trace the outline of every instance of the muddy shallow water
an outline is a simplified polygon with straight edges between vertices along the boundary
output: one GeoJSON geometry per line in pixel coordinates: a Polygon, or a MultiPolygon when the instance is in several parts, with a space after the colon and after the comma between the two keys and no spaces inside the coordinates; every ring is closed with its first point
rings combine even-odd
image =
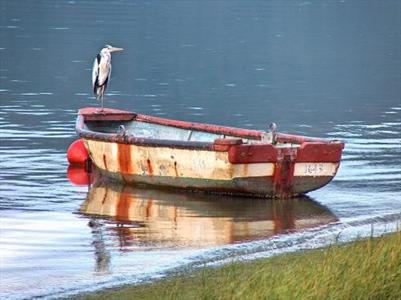
{"type": "Polygon", "coordinates": [[[248,259],[325,246],[336,240],[345,241],[396,230],[401,224],[401,45],[401,5],[399,1],[216,1],[148,1],[3,1],[0,5],[3,16],[0,21],[0,159],[0,244],[0,297],[14,299],[37,297],[55,298],[106,287],[158,278],[172,271],[222,263],[235,259],[248,259]],[[113,73],[105,102],[107,106],[166,117],[255,129],[265,129],[272,120],[285,132],[345,140],[346,144],[339,173],[329,185],[304,197],[281,201],[195,194],[121,186],[96,179],[90,187],[71,182],[65,154],[67,147],[75,138],[74,126],[77,108],[98,105],[91,94],[90,75],[94,55],[106,42],[126,49],[113,57],[113,73]]]}

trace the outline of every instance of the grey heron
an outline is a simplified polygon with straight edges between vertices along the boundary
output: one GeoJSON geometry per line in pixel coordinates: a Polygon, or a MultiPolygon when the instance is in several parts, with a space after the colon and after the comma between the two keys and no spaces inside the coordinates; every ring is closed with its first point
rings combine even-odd
{"type": "Polygon", "coordinates": [[[123,51],[123,48],[119,48],[108,45],[106,45],[97,55],[94,61],[92,73],[92,79],[93,91],[96,96],[96,99],[101,101],[102,106],[101,111],[103,111],[103,99],[108,82],[110,78],[111,70],[111,52],[123,51]]]}

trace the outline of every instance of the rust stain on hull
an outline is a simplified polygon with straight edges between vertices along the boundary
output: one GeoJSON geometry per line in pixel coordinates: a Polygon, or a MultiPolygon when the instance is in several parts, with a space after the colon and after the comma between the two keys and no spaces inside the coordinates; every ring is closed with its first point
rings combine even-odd
{"type": "Polygon", "coordinates": [[[147,170],[149,175],[152,176],[153,176],[153,169],[150,159],[147,159],[147,170]]]}
{"type": "Polygon", "coordinates": [[[117,153],[117,157],[119,168],[121,175],[125,178],[126,175],[134,173],[133,172],[133,167],[131,153],[131,149],[130,145],[117,143],[117,149],[118,149],[117,153]]]}
{"type": "Polygon", "coordinates": [[[103,162],[105,170],[108,170],[106,156],[107,155],[103,154],[103,162]]]}
{"type": "Polygon", "coordinates": [[[280,149],[279,156],[275,165],[274,180],[274,193],[281,198],[287,198],[292,196],[297,193],[293,187],[294,169],[297,150],[295,149],[280,149]]]}
{"type": "Polygon", "coordinates": [[[178,177],[179,177],[178,171],[177,168],[177,163],[175,160],[174,164],[174,168],[175,176],[178,177]]]}

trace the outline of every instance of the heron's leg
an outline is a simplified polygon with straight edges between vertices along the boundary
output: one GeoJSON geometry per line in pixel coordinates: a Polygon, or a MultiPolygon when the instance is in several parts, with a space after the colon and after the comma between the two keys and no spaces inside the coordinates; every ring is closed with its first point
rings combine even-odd
{"type": "Polygon", "coordinates": [[[101,107],[100,111],[102,112],[104,109],[104,105],[103,98],[104,94],[102,93],[101,92],[99,99],[101,102],[101,107]]]}

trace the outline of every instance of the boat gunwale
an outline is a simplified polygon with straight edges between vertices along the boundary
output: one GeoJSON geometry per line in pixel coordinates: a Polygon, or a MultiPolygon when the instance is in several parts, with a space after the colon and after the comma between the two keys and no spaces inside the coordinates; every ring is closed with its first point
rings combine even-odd
{"type": "MultiPolygon", "coordinates": [[[[157,147],[160,146],[178,148],[187,148],[214,151],[227,151],[233,138],[226,138],[227,142],[226,147],[220,143],[226,139],[216,139],[221,141],[217,145],[216,140],[212,142],[189,141],[165,139],[158,139],[141,137],[137,137],[133,135],[127,135],[116,133],[106,133],[85,129],[85,123],[92,121],[102,121],[107,122],[120,121],[124,121],[128,122],[133,121],[143,122],[190,130],[194,130],[217,134],[228,135],[232,137],[251,139],[259,142],[254,145],[271,145],[276,148],[274,144],[262,141],[262,137],[267,132],[239,128],[208,124],[169,119],[157,117],[120,110],[109,109],[105,108],[103,113],[99,113],[97,108],[84,108],[79,110],[76,122],[76,131],[81,138],[115,143],[140,145],[157,147]]],[[[332,139],[333,140],[281,133],[276,132],[275,135],[275,140],[280,143],[296,144],[301,145],[305,143],[336,144],[342,144],[342,149],[344,146],[344,141],[332,139]]]]}

